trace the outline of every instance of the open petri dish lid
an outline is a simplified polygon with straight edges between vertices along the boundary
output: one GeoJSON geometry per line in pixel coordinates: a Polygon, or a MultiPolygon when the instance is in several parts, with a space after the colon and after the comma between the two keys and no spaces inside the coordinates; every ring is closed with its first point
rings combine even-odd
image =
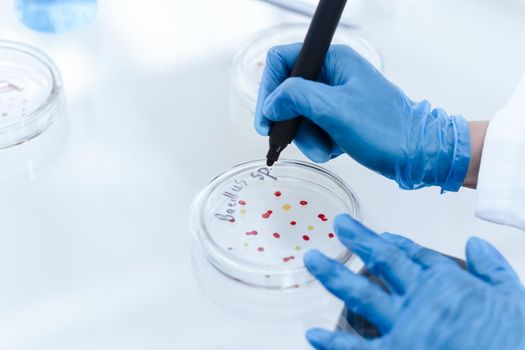
{"type": "Polygon", "coordinates": [[[24,44],[7,41],[0,41],[0,150],[32,139],[40,134],[50,126],[61,107],[63,102],[61,80],[58,70],[49,57],[39,50],[24,44]]]}
{"type": "Polygon", "coordinates": [[[350,258],[351,254],[338,240],[333,231],[333,220],[338,214],[347,213],[360,220],[359,204],[355,196],[340,178],[321,167],[301,161],[281,160],[271,168],[267,167],[263,159],[239,165],[220,175],[198,194],[194,201],[192,211],[192,229],[196,240],[206,258],[221,273],[242,283],[260,287],[277,289],[296,288],[314,280],[303,265],[303,254],[312,249],[317,249],[332,258],[344,263],[350,258]]]}

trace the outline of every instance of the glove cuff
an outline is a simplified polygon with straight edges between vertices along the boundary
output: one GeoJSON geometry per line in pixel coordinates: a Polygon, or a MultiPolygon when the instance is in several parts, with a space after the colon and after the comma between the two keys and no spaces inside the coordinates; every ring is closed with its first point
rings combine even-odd
{"type": "Polygon", "coordinates": [[[458,191],[462,185],[467,172],[470,160],[470,131],[466,120],[460,116],[448,116],[444,110],[438,108],[430,111],[430,104],[426,101],[411,105],[411,119],[415,121],[407,131],[405,149],[405,161],[396,164],[395,173],[395,179],[401,188],[410,190],[430,186],[439,186],[442,193],[449,191],[458,191]]]}
{"type": "Polygon", "coordinates": [[[445,180],[441,185],[441,193],[449,191],[456,192],[460,189],[467,173],[470,161],[470,132],[467,121],[462,116],[452,116],[447,119],[453,135],[452,139],[454,140],[451,151],[451,159],[449,171],[445,180]]]}

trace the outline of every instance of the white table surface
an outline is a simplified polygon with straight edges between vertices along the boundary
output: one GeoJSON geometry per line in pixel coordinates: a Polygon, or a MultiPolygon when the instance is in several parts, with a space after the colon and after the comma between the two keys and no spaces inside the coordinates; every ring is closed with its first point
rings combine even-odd
{"type": "MultiPolygon", "coordinates": [[[[190,257],[191,235],[188,224],[190,202],[197,191],[219,172],[241,162],[264,157],[267,142],[250,129],[239,131],[228,117],[229,64],[234,51],[248,35],[273,24],[300,19],[254,1],[102,0],[96,21],[79,32],[58,37],[32,32],[16,21],[11,0],[0,1],[0,37],[29,43],[46,51],[60,67],[65,84],[69,125],[67,145],[59,162],[45,175],[21,184],[0,184],[0,349],[30,349],[308,349],[302,333],[315,319],[280,328],[234,318],[207,303],[193,275],[190,257]]],[[[525,68],[525,3],[518,0],[497,1],[479,0],[357,0],[350,5],[349,18],[362,26],[361,32],[376,45],[384,57],[386,74],[415,99],[425,98],[452,113],[460,113],[470,120],[488,118],[504,104],[525,68]]],[[[376,230],[401,233],[435,249],[461,257],[466,239],[474,234],[494,242],[525,278],[525,233],[487,223],[474,218],[475,191],[468,190],[440,195],[436,188],[410,192],[398,190],[395,184],[355,164],[349,157],[341,157],[326,166],[344,178],[356,192],[362,204],[364,220],[376,230]]],[[[339,309],[336,304],[328,313],[335,323],[339,309]]],[[[296,150],[287,150],[287,156],[302,158],[296,150]]]]}

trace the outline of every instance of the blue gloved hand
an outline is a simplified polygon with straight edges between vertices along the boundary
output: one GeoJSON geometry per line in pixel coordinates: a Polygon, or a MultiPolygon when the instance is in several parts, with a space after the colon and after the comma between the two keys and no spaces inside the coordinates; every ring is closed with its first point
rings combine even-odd
{"type": "Polygon", "coordinates": [[[368,340],[343,332],[332,332],[316,329],[307,331],[307,338],[317,350],[397,350],[401,349],[450,350],[464,350],[477,349],[492,350],[525,349],[525,295],[524,290],[515,272],[497,250],[487,242],[477,238],[469,239],[466,249],[468,271],[463,270],[454,261],[435,252],[420,246],[407,239],[391,234],[377,235],[347,215],[336,217],[335,228],[339,239],[365,262],[367,268],[385,282],[391,293],[387,293],[364,277],[353,273],[340,263],[333,261],[316,251],[309,252],[304,259],[308,270],[331,292],[345,302],[348,308],[376,325],[382,334],[380,338],[368,340]]]}
{"type": "Polygon", "coordinates": [[[440,186],[443,191],[457,191],[461,186],[466,175],[470,159],[470,137],[467,122],[461,117],[449,116],[441,109],[432,110],[428,102],[413,102],[396,86],[390,82],[368,62],[348,46],[335,45],[331,47],[326,57],[318,83],[298,78],[287,79],[300,50],[301,44],[292,44],[273,48],[269,51],[260,87],[255,116],[255,128],[262,135],[268,135],[272,121],[281,121],[301,115],[305,117],[300,126],[294,141],[301,151],[314,162],[325,162],[345,152],[361,164],[397,182],[401,188],[412,189],[433,185],[440,186]]]}

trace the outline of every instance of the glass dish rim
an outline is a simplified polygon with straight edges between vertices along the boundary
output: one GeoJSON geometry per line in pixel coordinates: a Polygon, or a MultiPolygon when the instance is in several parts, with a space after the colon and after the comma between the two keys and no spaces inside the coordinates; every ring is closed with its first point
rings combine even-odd
{"type": "MultiPolygon", "coordinates": [[[[7,50],[36,59],[41,65],[49,71],[51,79],[51,88],[49,94],[43,102],[33,111],[21,119],[15,120],[0,126],[0,132],[5,132],[11,129],[15,129],[21,125],[31,124],[37,122],[44,113],[55,105],[60,103],[60,97],[62,89],[62,81],[60,73],[56,65],[50,57],[41,50],[33,46],[24,43],[8,40],[4,40],[0,39],[0,51],[7,50]]],[[[54,119],[54,115],[47,123],[37,130],[31,135],[27,135],[18,142],[4,146],[0,146],[0,149],[7,148],[22,142],[27,141],[37,136],[49,127],[54,119]]]]}
{"type": "MultiPolygon", "coordinates": [[[[279,287],[271,287],[255,284],[241,280],[236,277],[229,274],[221,267],[224,265],[231,267],[249,274],[270,274],[274,276],[279,276],[294,275],[302,273],[308,273],[306,267],[302,266],[284,269],[276,269],[269,266],[254,263],[240,259],[218,246],[215,241],[211,239],[209,232],[204,221],[204,203],[219,185],[236,174],[244,172],[251,168],[258,166],[265,165],[266,159],[258,159],[251,161],[245,162],[238,164],[214,177],[211,181],[198,192],[191,205],[190,226],[193,238],[197,245],[204,254],[206,259],[221,273],[226,276],[242,283],[258,287],[279,289],[279,287]]],[[[347,199],[344,203],[349,209],[353,207],[352,213],[357,220],[362,221],[359,200],[349,186],[337,175],[319,165],[299,160],[281,159],[276,165],[292,166],[312,171],[319,175],[323,176],[335,184],[342,192],[347,199]]],[[[349,250],[345,249],[334,259],[344,264],[351,258],[352,254],[349,250]]],[[[313,278],[303,283],[312,282],[313,278]]]]}

